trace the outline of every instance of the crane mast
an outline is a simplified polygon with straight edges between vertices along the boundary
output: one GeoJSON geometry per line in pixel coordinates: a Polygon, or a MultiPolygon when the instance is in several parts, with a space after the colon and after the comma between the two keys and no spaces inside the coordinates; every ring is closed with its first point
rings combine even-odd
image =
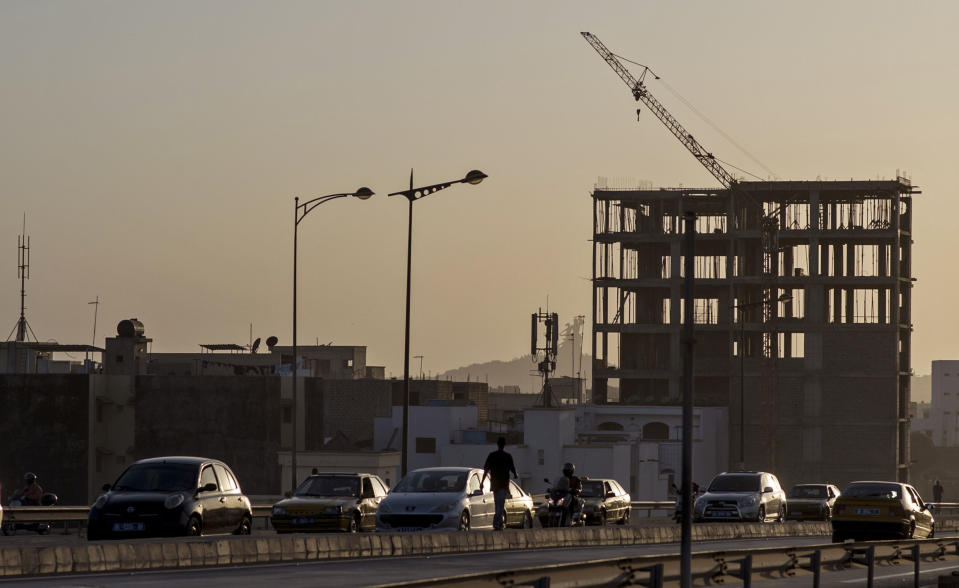
{"type": "Polygon", "coordinates": [[[643,73],[638,80],[603,43],[594,35],[588,32],[580,33],[626,84],[630,88],[635,100],[643,102],[667,128],[714,177],[727,189],[733,187],[737,182],[736,178],[723,167],[712,154],[705,149],[682,125],[649,91],[642,81],[649,68],[644,69],[643,73]]]}

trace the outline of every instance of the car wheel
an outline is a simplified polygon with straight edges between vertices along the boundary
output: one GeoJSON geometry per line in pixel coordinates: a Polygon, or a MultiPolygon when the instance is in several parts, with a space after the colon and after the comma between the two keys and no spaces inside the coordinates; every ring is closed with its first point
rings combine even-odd
{"type": "Polygon", "coordinates": [[[823,520],[827,522],[831,521],[832,517],[832,513],[831,508],[827,507],[825,510],[824,516],[823,520]]]}
{"type": "Polygon", "coordinates": [[[916,529],[916,525],[915,521],[910,521],[909,527],[906,535],[905,538],[910,539],[914,538],[916,529]]]}
{"type": "Polygon", "coordinates": [[[200,536],[202,533],[202,525],[201,521],[199,517],[193,514],[190,518],[186,526],[186,536],[200,536]]]}
{"type": "Polygon", "coordinates": [[[622,517],[618,522],[618,524],[622,525],[626,525],[629,523],[630,517],[630,508],[626,508],[624,514],[622,517]]]}
{"type": "Polygon", "coordinates": [[[533,529],[533,518],[531,514],[527,512],[524,517],[522,528],[525,529],[533,529]]]}
{"type": "Polygon", "coordinates": [[[934,538],[935,534],[935,526],[933,522],[930,526],[929,534],[928,534],[927,538],[931,539],[934,538]]]}
{"type": "Polygon", "coordinates": [[[470,519],[469,512],[464,510],[461,514],[458,526],[458,531],[470,531],[470,519]]]}
{"type": "Polygon", "coordinates": [[[786,517],[786,509],[785,505],[781,505],[779,511],[778,518],[777,522],[783,524],[781,523],[785,523],[786,517]]]}
{"type": "Polygon", "coordinates": [[[251,535],[251,528],[252,524],[250,518],[244,516],[239,525],[235,530],[233,534],[238,535],[251,535]]]}
{"type": "Polygon", "coordinates": [[[765,507],[762,505],[760,505],[757,515],[757,522],[762,523],[766,522],[766,516],[765,507]]]}
{"type": "Polygon", "coordinates": [[[350,533],[356,533],[360,531],[361,523],[360,518],[360,514],[356,513],[351,519],[349,524],[348,531],[350,533]]]}
{"type": "Polygon", "coordinates": [[[601,510],[599,514],[599,516],[597,524],[601,526],[605,526],[607,523],[607,511],[605,510],[601,510]]]}

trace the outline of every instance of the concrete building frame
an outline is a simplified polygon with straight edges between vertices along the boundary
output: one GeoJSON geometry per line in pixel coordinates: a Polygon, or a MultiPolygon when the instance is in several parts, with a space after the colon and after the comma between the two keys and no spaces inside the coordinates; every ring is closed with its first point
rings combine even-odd
{"type": "Polygon", "coordinates": [[[893,180],[739,182],[731,189],[594,189],[593,194],[593,403],[672,405],[681,403],[682,217],[688,210],[696,213],[695,304],[696,342],[695,405],[729,407],[730,466],[777,472],[785,482],[909,478],[909,430],[912,263],[912,196],[921,192],[903,176],[893,180]],[[739,463],[740,435],[745,426],[744,464],[739,463]],[[830,450],[839,442],[843,452],[830,450]]]}

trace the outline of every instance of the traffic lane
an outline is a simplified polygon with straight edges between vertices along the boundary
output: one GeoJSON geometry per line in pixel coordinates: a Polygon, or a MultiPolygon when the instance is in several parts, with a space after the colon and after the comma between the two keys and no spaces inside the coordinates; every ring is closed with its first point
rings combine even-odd
{"type": "MultiPolygon", "coordinates": [[[[623,546],[543,549],[437,555],[421,557],[403,557],[399,556],[325,561],[160,571],[151,572],[62,576],[15,580],[35,586],[62,586],[75,587],[135,585],[144,588],[167,588],[172,581],[178,586],[215,587],[282,585],[286,588],[323,585],[352,586],[371,586],[398,582],[436,578],[475,573],[634,556],[678,553],[678,543],[623,546]]],[[[824,537],[785,537],[747,540],[694,542],[693,551],[716,551],[726,549],[751,549],[822,544],[824,537]]]]}

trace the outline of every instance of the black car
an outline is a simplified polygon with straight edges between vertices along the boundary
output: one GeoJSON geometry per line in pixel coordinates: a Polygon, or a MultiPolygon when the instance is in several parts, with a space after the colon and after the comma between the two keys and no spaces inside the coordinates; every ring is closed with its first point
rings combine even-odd
{"type": "Polygon", "coordinates": [[[106,493],[100,496],[90,509],[86,538],[93,540],[115,537],[173,536],[229,533],[249,535],[252,522],[252,510],[250,501],[242,492],[234,474],[226,464],[217,460],[199,457],[161,457],[137,461],[123,472],[112,487],[104,485],[106,493]]]}

